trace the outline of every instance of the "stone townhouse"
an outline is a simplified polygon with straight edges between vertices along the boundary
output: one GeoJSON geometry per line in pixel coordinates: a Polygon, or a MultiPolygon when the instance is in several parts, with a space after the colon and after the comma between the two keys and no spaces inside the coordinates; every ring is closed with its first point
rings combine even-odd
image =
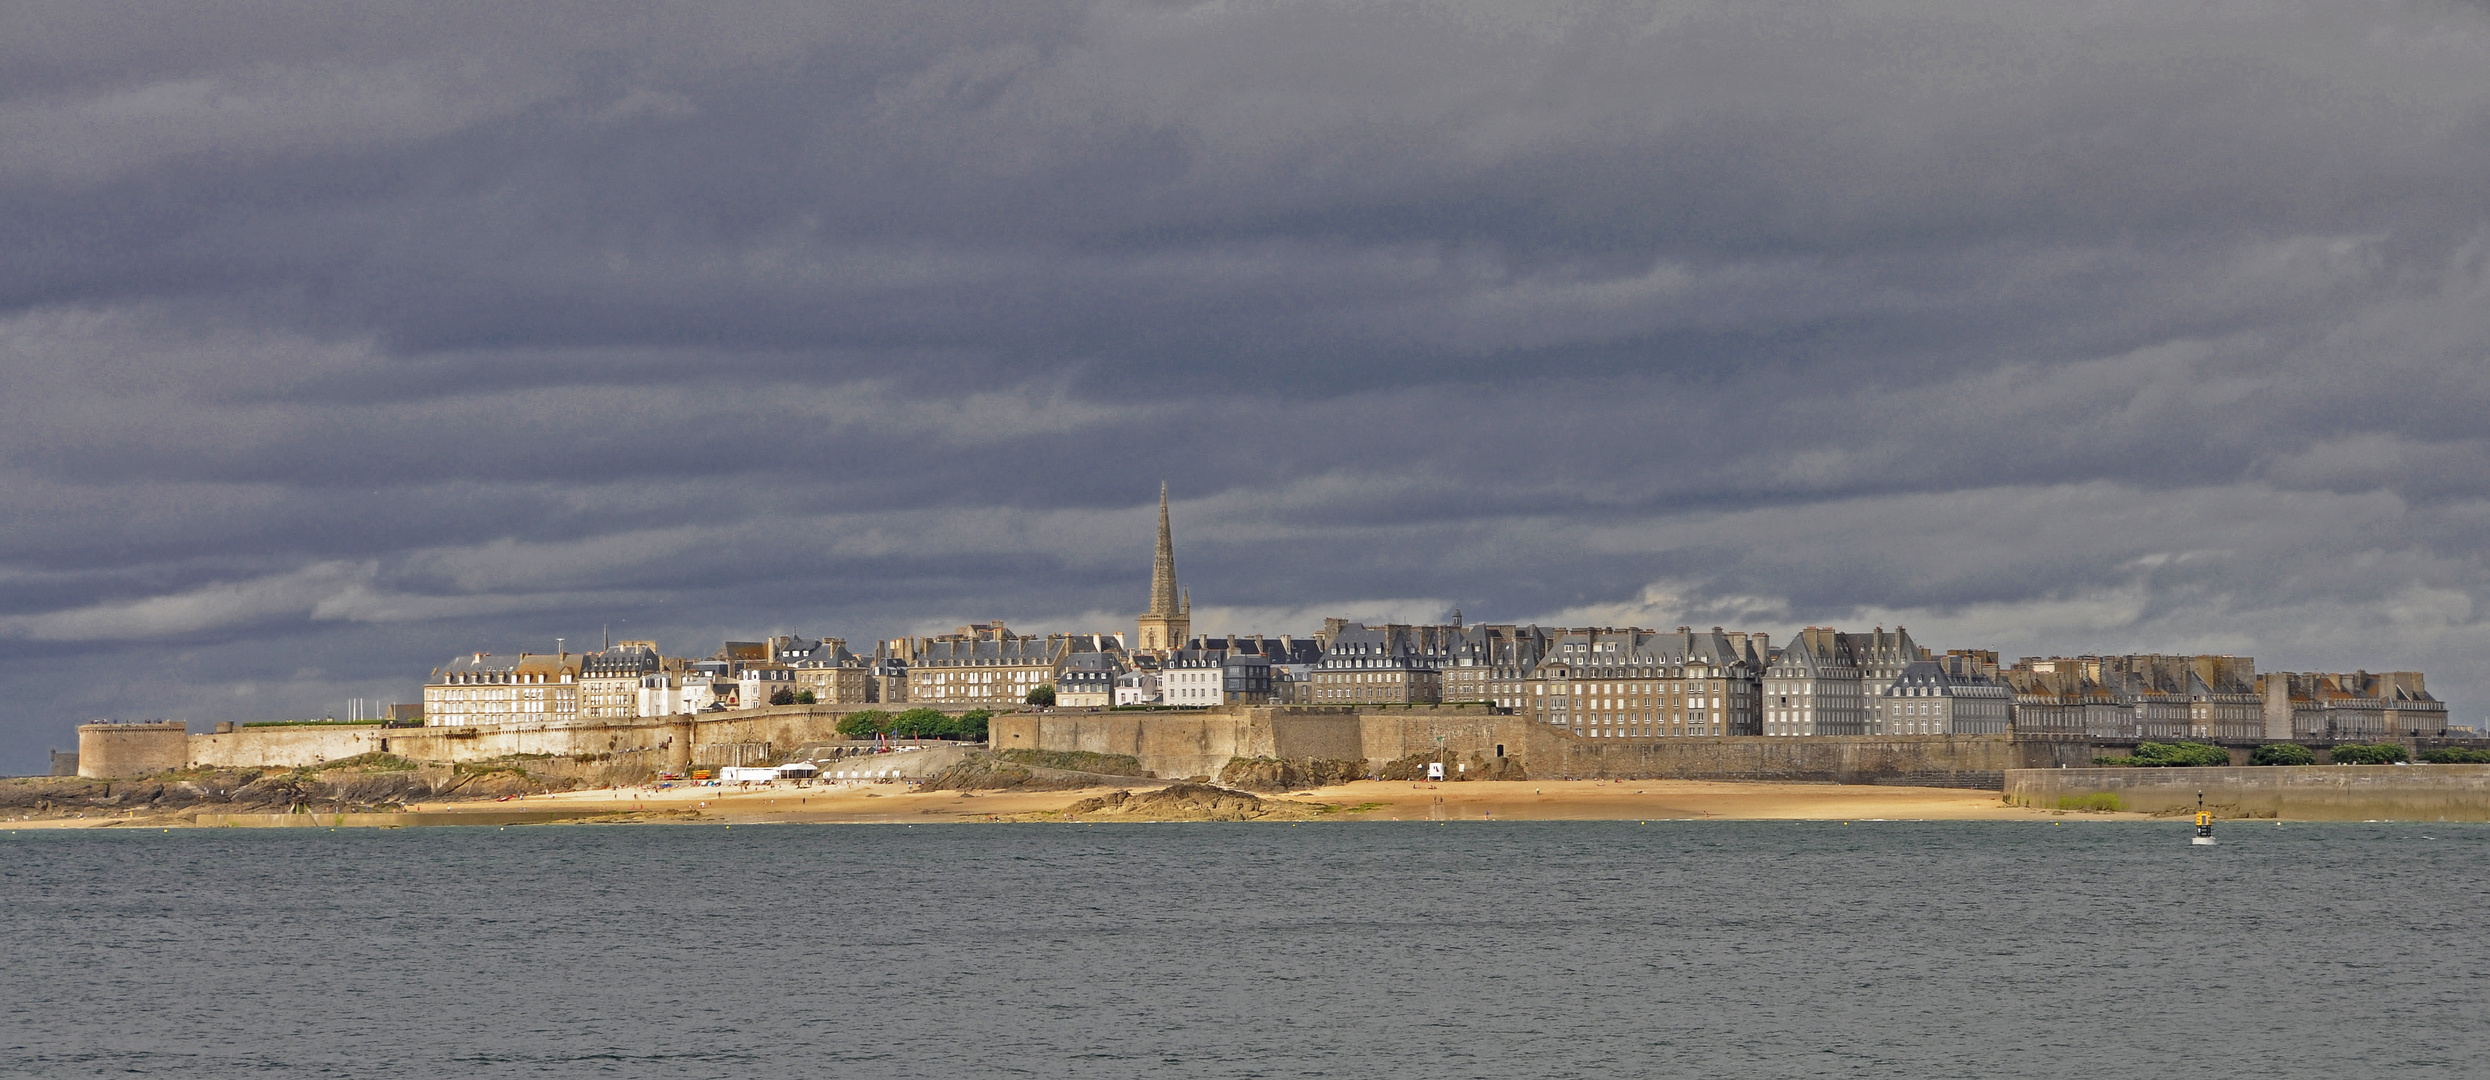
{"type": "Polygon", "coordinates": [[[680,670],[683,660],[663,657],[652,641],[622,641],[582,657],[580,676],[582,706],[581,715],[589,719],[623,719],[641,716],[639,691],[644,677],[669,670],[680,670]]]}
{"type": "Polygon", "coordinates": [[[817,704],[846,705],[876,702],[880,700],[870,661],[849,651],[844,639],[825,638],[800,654],[791,651],[780,659],[791,665],[799,690],[811,690],[817,704]]]}
{"type": "Polygon", "coordinates": [[[2002,734],[2011,731],[2015,692],[1958,655],[1913,662],[1879,691],[1878,733],[1893,735],[2002,734]]]}
{"type": "Polygon", "coordinates": [[[2226,655],[2137,655],[2099,657],[2096,676],[2107,690],[2133,709],[2136,738],[2143,740],[2173,741],[2187,739],[2255,740],[2263,736],[2263,699],[2257,689],[2253,659],[2226,655]]]}
{"type": "Polygon", "coordinates": [[[2264,737],[2276,740],[2291,739],[2357,741],[2411,737],[2444,738],[2450,728],[2446,706],[2427,692],[2423,675],[2413,671],[2373,673],[2358,671],[2350,673],[2268,673],[2259,681],[2267,725],[2264,737]]]}
{"type": "Polygon", "coordinates": [[[1864,720],[1870,733],[1898,733],[1885,725],[1884,705],[1892,698],[1883,692],[1900,678],[1909,665],[1930,659],[1930,653],[1912,641],[1906,629],[1897,626],[1891,633],[1880,626],[1867,633],[1846,634],[1854,661],[1860,672],[1864,720]]]}
{"type": "Polygon", "coordinates": [[[773,661],[742,663],[736,672],[737,700],[743,709],[756,709],[771,705],[793,704],[799,686],[796,669],[790,665],[773,661]]]}
{"type": "Polygon", "coordinates": [[[1053,684],[1072,647],[1064,639],[1013,635],[997,638],[932,640],[909,661],[907,698],[910,703],[935,707],[996,708],[1020,706],[1037,686],[1053,684]]]}
{"type": "Polygon", "coordinates": [[[1224,704],[1224,665],[1222,656],[1193,650],[1171,650],[1158,667],[1160,703],[1177,707],[1209,707],[1224,704]]]}
{"type": "MultiPolygon", "coordinates": [[[[1238,702],[1278,704],[1306,704],[1307,677],[1320,661],[1324,650],[1318,640],[1287,635],[1269,636],[1257,634],[1249,636],[1203,636],[1192,638],[1187,649],[1217,652],[1226,657],[1258,656],[1264,662],[1260,671],[1240,670],[1226,675],[1227,691],[1238,702]]],[[[1244,663],[1242,669],[1251,669],[1256,665],[1244,663]]]]}
{"type": "Polygon", "coordinates": [[[2133,701],[2123,699],[2099,681],[2100,667],[2097,661],[2025,658],[1999,676],[2017,694],[2013,730],[2081,735],[2110,741],[2135,740],[2137,731],[2133,701]]]}
{"type": "Polygon", "coordinates": [[[1119,673],[1112,669],[1089,669],[1069,667],[1059,675],[1055,688],[1055,707],[1060,708],[1105,708],[1114,705],[1115,683],[1119,673]]]}
{"type": "Polygon", "coordinates": [[[1107,634],[1014,635],[999,622],[964,627],[958,634],[914,640],[906,645],[906,702],[937,707],[996,708],[1024,706],[1028,694],[1040,686],[1053,686],[1072,657],[1084,653],[1122,653],[1120,639],[1107,634]]]}
{"type": "Polygon", "coordinates": [[[1633,629],[1593,629],[1566,631],[1552,641],[1534,672],[1527,715],[1591,738],[1652,738],[1759,734],[1761,723],[1760,662],[1750,637],[1732,635],[1717,627],[1706,634],[1681,626],[1672,634],[1633,629]]]}
{"type": "Polygon", "coordinates": [[[1864,674],[1850,636],[1829,628],[1808,627],[1776,653],[1762,674],[1763,734],[1771,736],[1870,735],[1864,674]]]}
{"type": "Polygon", "coordinates": [[[2130,654],[2117,656],[2025,657],[2006,673],[2006,681],[2018,692],[2017,731],[2050,731],[2081,734],[2110,741],[2255,740],[2264,737],[2265,706],[2252,658],[2225,655],[2130,654]]]}
{"type": "Polygon", "coordinates": [[[1484,702],[1517,713],[1528,713],[1533,707],[1538,667],[1554,639],[1555,632],[1536,626],[1488,624],[1462,627],[1456,611],[1454,624],[1460,631],[1442,675],[1445,702],[1484,702]]]}
{"type": "Polygon", "coordinates": [[[1154,669],[1133,670],[1117,677],[1115,684],[1113,705],[1118,706],[1141,706],[1161,704],[1159,673],[1154,669]]]}
{"type": "Polygon", "coordinates": [[[908,704],[908,676],[907,661],[896,657],[876,656],[868,666],[868,700],[888,704],[908,704]]]}
{"type": "Polygon", "coordinates": [[[583,654],[519,654],[513,658],[478,652],[463,655],[432,671],[423,690],[428,725],[452,727],[498,724],[537,726],[570,723],[580,719],[584,704],[579,678],[583,654]]]}
{"type": "Polygon", "coordinates": [[[1326,628],[1333,631],[1321,658],[1307,674],[1309,705],[1335,705],[1436,703],[1442,700],[1442,666],[1458,636],[1458,627],[1398,624],[1375,626],[1333,623],[1326,628]]]}

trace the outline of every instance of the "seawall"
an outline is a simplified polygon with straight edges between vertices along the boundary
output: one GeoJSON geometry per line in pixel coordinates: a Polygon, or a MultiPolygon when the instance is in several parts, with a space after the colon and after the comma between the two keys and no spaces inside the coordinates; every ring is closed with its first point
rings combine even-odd
{"type": "Polygon", "coordinates": [[[2207,807],[2223,818],[2267,818],[2308,821],[2490,821],[2490,765],[2318,766],[2252,767],[2018,769],[2007,772],[2004,791],[2010,802],[2042,808],[2060,807],[2103,794],[2117,798],[2122,809],[2145,813],[2193,814],[2201,790],[2207,807]]]}
{"type": "Polygon", "coordinates": [[[1186,712],[1030,713],[996,717],[992,724],[995,747],[1132,755],[1160,777],[1216,775],[1231,757],[1314,758],[1361,761],[1370,766],[1440,751],[1450,763],[1501,758],[1518,759],[1529,775],[1544,778],[1647,778],[1909,784],[2000,789],[2008,770],[2089,764],[2094,752],[2086,739],[2008,735],[1938,736],[1587,738],[1557,727],[1476,707],[1367,708],[1252,707],[1186,712]]]}
{"type": "MultiPolygon", "coordinates": [[[[1235,757],[1361,761],[1368,767],[1440,752],[1449,765],[1502,758],[1518,762],[1530,776],[1911,784],[1998,789],[2010,770],[2089,766],[2095,748],[2082,738],[2022,735],[1930,736],[1587,738],[1561,728],[1475,705],[1398,707],[1243,706],[1183,711],[1038,711],[997,715],[989,722],[993,747],[1131,755],[1160,777],[1214,776],[1235,757]]],[[[126,757],[135,776],[177,767],[303,767],[375,752],[426,762],[467,763],[522,756],[553,759],[534,771],[575,771],[588,782],[643,778],[659,770],[779,761],[799,747],[837,742],[836,723],[860,707],[786,706],[750,711],[543,725],[392,728],[377,725],[266,727],[199,735],[121,727],[81,737],[149,740],[149,754],[106,753],[95,759],[101,766],[126,757]]]]}
{"type": "Polygon", "coordinates": [[[226,732],[186,736],[187,765],[213,767],[301,767],[371,753],[388,753],[418,761],[466,763],[516,756],[548,755],[586,762],[611,763],[642,776],[654,771],[700,765],[744,764],[806,744],[839,741],[835,725],[846,715],[870,706],[782,706],[749,711],[581,722],[558,726],[520,724],[394,728],[372,725],[322,725],[242,727],[226,732]]]}

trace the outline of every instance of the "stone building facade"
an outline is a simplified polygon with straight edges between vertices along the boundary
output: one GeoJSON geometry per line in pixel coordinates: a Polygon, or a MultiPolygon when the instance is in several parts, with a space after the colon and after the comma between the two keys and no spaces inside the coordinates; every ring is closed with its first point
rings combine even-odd
{"type": "Polygon", "coordinates": [[[622,641],[581,658],[580,677],[581,716],[593,719],[627,718],[640,716],[640,689],[645,676],[668,670],[681,670],[682,660],[663,657],[652,641],[622,641]]]}
{"type": "Polygon", "coordinates": [[[1749,638],[1734,637],[1717,627],[1705,634],[1681,626],[1672,634],[1632,629],[1591,629],[1567,631],[1555,637],[1534,669],[1526,715],[1589,738],[1657,738],[1759,734],[1762,722],[1761,665],[1749,638]]]}
{"type": "Polygon", "coordinates": [[[1038,686],[1052,684],[1071,649],[1066,639],[1005,634],[997,637],[977,639],[934,639],[909,662],[907,699],[910,703],[940,707],[998,708],[1025,704],[1027,694],[1038,686]]]}
{"type": "Polygon", "coordinates": [[[792,665],[795,679],[801,689],[811,690],[817,704],[860,704],[877,702],[881,699],[873,676],[871,662],[849,651],[843,639],[824,639],[814,648],[784,660],[792,665]]]}
{"type": "Polygon", "coordinates": [[[423,690],[427,725],[452,727],[485,724],[566,724],[580,720],[585,705],[579,678],[584,655],[576,654],[500,656],[481,652],[465,654],[432,671],[423,690]]]}
{"type": "Polygon", "coordinates": [[[1891,735],[2002,734],[2010,732],[2015,695],[2011,689],[1960,658],[1951,656],[1911,663],[1879,691],[1878,734],[1891,735]]]}
{"type": "Polygon", "coordinates": [[[1108,669],[1089,669],[1069,668],[1059,674],[1055,689],[1055,707],[1071,709],[1111,707],[1114,703],[1115,684],[1118,672],[1108,669]]]}
{"type": "Polygon", "coordinates": [[[2108,741],[2252,741],[2265,737],[2265,710],[2253,659],[2228,655],[2133,654],[2065,657],[2024,657],[2000,676],[2017,691],[2016,731],[2080,734],[2108,741]]]}
{"type": "Polygon", "coordinates": [[[2450,725],[2446,705],[2427,692],[2422,673],[2410,671],[2375,673],[2357,671],[2350,673],[2268,673],[2258,682],[2266,718],[2266,738],[2349,741],[2418,737],[2446,738],[2450,725]]]}
{"type": "Polygon", "coordinates": [[[1376,626],[1348,624],[1336,627],[1321,658],[1307,675],[1310,705],[1437,703],[1442,698],[1442,667],[1458,635],[1458,627],[1399,624],[1376,626]]]}
{"type": "Polygon", "coordinates": [[[1854,662],[1860,671],[1863,715],[1867,733],[1899,733],[1886,725],[1886,704],[1899,702],[1900,698],[1885,693],[1910,665],[1930,659],[1930,654],[1912,640],[1906,629],[1898,627],[1889,632],[1880,626],[1869,632],[1846,634],[1854,662]]]}
{"type": "Polygon", "coordinates": [[[1865,676],[1850,636],[1829,628],[1808,627],[1776,653],[1764,671],[1761,690],[1763,707],[1762,733],[1769,736],[1869,735],[1870,719],[1865,700],[1865,676]]]}
{"type": "Polygon", "coordinates": [[[1463,627],[1456,611],[1454,625],[1459,632],[1442,673],[1443,697],[1446,702],[1482,702],[1517,713],[1532,711],[1534,700],[1540,696],[1537,669],[1554,639],[1554,632],[1537,626],[1485,624],[1463,627]]]}

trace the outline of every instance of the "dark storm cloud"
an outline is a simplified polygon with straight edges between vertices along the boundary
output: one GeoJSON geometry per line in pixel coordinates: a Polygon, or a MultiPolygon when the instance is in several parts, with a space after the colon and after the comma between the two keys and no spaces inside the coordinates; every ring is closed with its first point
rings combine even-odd
{"type": "Polygon", "coordinates": [[[1754,625],[1902,619],[1939,645],[2243,650],[2271,667],[2417,666],[2476,720],[2490,506],[2490,316],[2490,20],[2467,5],[1152,4],[732,5],[87,4],[16,5],[0,29],[0,647],[11,672],[0,764],[21,769],[84,714],[244,718],[393,696],[458,648],[535,648],[616,625],[686,652],[777,629],[870,638],[1001,615],[1022,628],[1113,629],[1140,600],[1153,482],[1175,481],[1183,564],[1209,621],[1301,633],[1326,614],[1754,625]]]}

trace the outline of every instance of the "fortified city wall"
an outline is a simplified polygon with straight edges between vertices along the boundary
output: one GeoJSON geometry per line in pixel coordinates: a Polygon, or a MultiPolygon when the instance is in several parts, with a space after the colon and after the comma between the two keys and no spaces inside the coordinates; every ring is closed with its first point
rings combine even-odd
{"type": "Polygon", "coordinates": [[[1373,765],[1440,750],[1448,762],[1516,757],[1531,775],[1544,778],[1655,778],[1906,783],[1998,789],[2008,769],[2090,765],[2093,747],[2081,738],[2000,735],[1924,736],[1585,738],[1564,729],[1476,706],[1399,708],[1252,707],[1181,712],[1026,713],[998,716],[990,724],[995,747],[1133,755],[1160,777],[1215,775],[1231,757],[1361,760],[1373,765]]]}
{"type": "MultiPolygon", "coordinates": [[[[2094,748],[2082,739],[2024,736],[1707,737],[1594,739],[1480,705],[1401,707],[1245,707],[1137,712],[1063,711],[1003,714],[989,721],[994,747],[1128,754],[1161,777],[1216,775],[1233,758],[1351,760],[1373,765],[1441,751],[1448,762],[1516,758],[1532,776],[1900,783],[1997,788],[2008,769],[2089,765],[2094,748]]],[[[835,725],[856,707],[785,706],[750,711],[576,723],[562,726],[504,725],[405,728],[331,725],[252,728],[185,737],[177,725],[90,725],[81,729],[81,773],[93,777],[140,776],[188,765],[226,767],[302,767],[378,751],[424,762],[468,763],[524,755],[547,755],[601,766],[604,773],[680,770],[695,765],[762,764],[807,745],[839,741],[835,725]]]]}
{"type": "Polygon", "coordinates": [[[2201,790],[2207,807],[2223,818],[2269,818],[2304,821],[2490,821],[2490,765],[2336,765],[2249,767],[2020,769],[2007,772],[2005,795],[2016,804],[2046,809],[2071,806],[2101,794],[2117,798],[2120,809],[2153,814],[2193,814],[2201,790]]]}
{"type": "Polygon", "coordinates": [[[843,716],[863,707],[784,706],[741,712],[583,722],[566,725],[485,725],[454,727],[385,727],[377,724],[240,727],[212,734],[187,735],[179,721],[156,724],[92,724],[80,726],[80,775],[95,778],[137,777],[189,766],[281,768],[302,767],[378,751],[425,762],[467,763],[528,754],[645,762],[649,771],[693,764],[739,764],[699,758],[699,749],[771,747],[782,750],[839,739],[835,726],[843,716]]]}

